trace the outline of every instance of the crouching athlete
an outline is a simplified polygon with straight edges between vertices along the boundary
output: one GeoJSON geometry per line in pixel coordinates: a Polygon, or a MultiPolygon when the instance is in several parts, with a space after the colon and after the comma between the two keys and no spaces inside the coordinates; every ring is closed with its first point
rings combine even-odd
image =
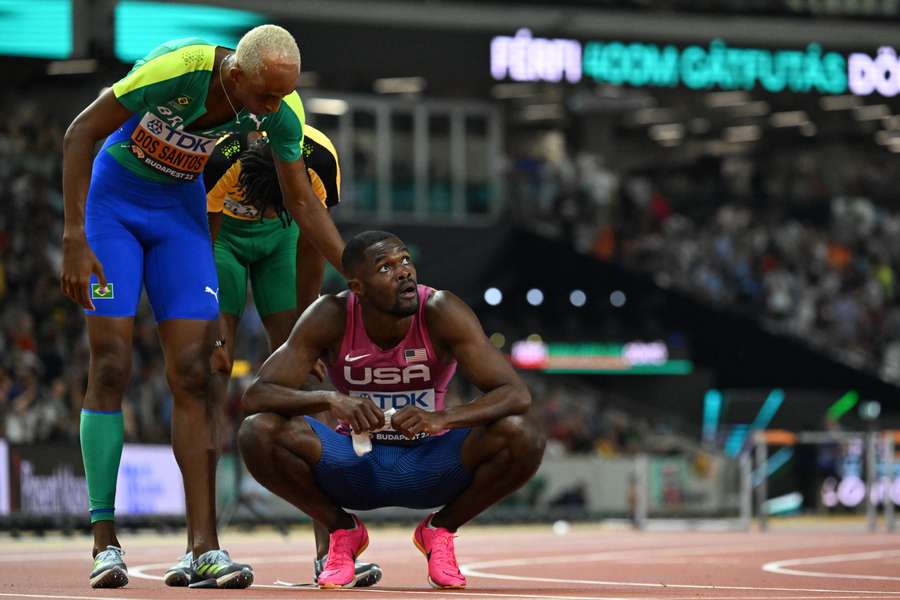
{"type": "Polygon", "coordinates": [[[528,481],[540,464],[544,446],[544,435],[527,415],[532,401],[525,385],[487,338],[471,309],[455,295],[417,284],[416,272],[405,244],[392,233],[373,231],[358,234],[346,246],[341,259],[351,290],[322,297],[301,315],[287,342],[271,355],[242,399],[248,416],[239,430],[238,443],[248,469],[259,482],[326,527],[330,533],[329,553],[317,584],[322,588],[352,587],[356,582],[354,562],[369,542],[363,521],[346,510],[366,510],[389,506],[441,509],[428,515],[414,531],[413,543],[427,558],[428,582],[438,588],[463,588],[467,583],[457,564],[453,540],[457,529],[528,481]],[[444,398],[457,364],[483,395],[464,405],[446,408],[444,398]],[[300,389],[318,359],[324,360],[336,391],[309,391],[300,389]],[[354,452],[350,434],[371,432],[372,450],[360,457],[354,452]],[[333,429],[309,415],[327,411],[338,423],[333,429]],[[386,424],[385,410],[397,408],[386,424]]]}

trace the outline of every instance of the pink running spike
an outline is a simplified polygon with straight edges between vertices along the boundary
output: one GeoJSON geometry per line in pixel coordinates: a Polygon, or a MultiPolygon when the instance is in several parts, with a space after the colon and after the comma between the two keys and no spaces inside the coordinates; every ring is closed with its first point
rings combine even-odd
{"type": "Polygon", "coordinates": [[[331,588],[351,588],[356,584],[355,565],[356,558],[366,549],[369,540],[366,528],[360,519],[354,515],[350,515],[356,524],[355,529],[338,529],[330,534],[328,557],[322,572],[318,575],[318,587],[326,589],[331,588]]]}
{"type": "Polygon", "coordinates": [[[449,589],[464,589],[467,583],[465,578],[460,571],[455,555],[454,540],[455,535],[444,528],[436,528],[429,526],[435,513],[432,513],[421,522],[415,530],[413,538],[414,544],[426,557],[428,561],[428,581],[434,588],[449,589]]]}

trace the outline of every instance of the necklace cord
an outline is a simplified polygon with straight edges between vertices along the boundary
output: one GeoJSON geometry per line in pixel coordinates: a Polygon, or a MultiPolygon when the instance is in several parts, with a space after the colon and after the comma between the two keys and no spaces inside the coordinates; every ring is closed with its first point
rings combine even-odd
{"type": "Polygon", "coordinates": [[[226,88],[224,84],[222,72],[225,61],[232,55],[230,54],[224,58],[220,64],[219,69],[219,76],[220,84],[223,90],[226,99],[234,114],[236,123],[239,123],[238,112],[235,108],[230,98],[226,88]]]}

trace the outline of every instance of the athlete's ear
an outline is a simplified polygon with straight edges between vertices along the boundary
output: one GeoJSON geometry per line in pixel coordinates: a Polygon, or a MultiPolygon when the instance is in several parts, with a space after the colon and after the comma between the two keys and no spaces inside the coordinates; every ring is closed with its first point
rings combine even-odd
{"type": "Polygon", "coordinates": [[[246,75],[240,67],[240,66],[235,63],[229,67],[229,76],[235,84],[239,88],[243,86],[245,82],[246,75]]]}
{"type": "Polygon", "coordinates": [[[363,288],[362,284],[360,280],[356,278],[352,278],[348,280],[348,286],[351,292],[353,292],[357,297],[361,297],[363,294],[363,288]]]}

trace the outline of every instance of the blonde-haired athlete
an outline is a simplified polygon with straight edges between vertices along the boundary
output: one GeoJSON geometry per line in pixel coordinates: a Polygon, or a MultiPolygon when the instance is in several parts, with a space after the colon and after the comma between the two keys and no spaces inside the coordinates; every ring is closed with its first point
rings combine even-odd
{"type": "Polygon", "coordinates": [[[218,545],[215,511],[215,453],[208,450],[214,437],[208,409],[211,404],[209,363],[217,333],[218,283],[209,237],[202,174],[217,139],[227,132],[267,131],[286,207],[321,253],[339,268],[343,243],[327,212],[312,191],[301,154],[305,113],[296,89],[300,69],[300,53],[288,32],[269,24],[248,33],[241,42],[242,54],[192,38],[164,43],[137,62],[132,70],[81,112],[68,127],[64,143],[63,182],[65,213],[61,286],[65,295],[85,308],[90,352],[90,369],[81,418],[81,444],[89,493],[94,562],[90,578],[92,588],[122,587],[129,581],[114,523],[116,480],[123,444],[122,399],[130,378],[134,317],[142,287],[146,289],[156,319],[163,348],[168,383],[173,395],[172,444],[183,477],[192,547],[191,587],[248,587],[254,579],[250,567],[232,561],[218,545]],[[92,161],[95,143],[106,138],[101,150],[92,161]]]}

